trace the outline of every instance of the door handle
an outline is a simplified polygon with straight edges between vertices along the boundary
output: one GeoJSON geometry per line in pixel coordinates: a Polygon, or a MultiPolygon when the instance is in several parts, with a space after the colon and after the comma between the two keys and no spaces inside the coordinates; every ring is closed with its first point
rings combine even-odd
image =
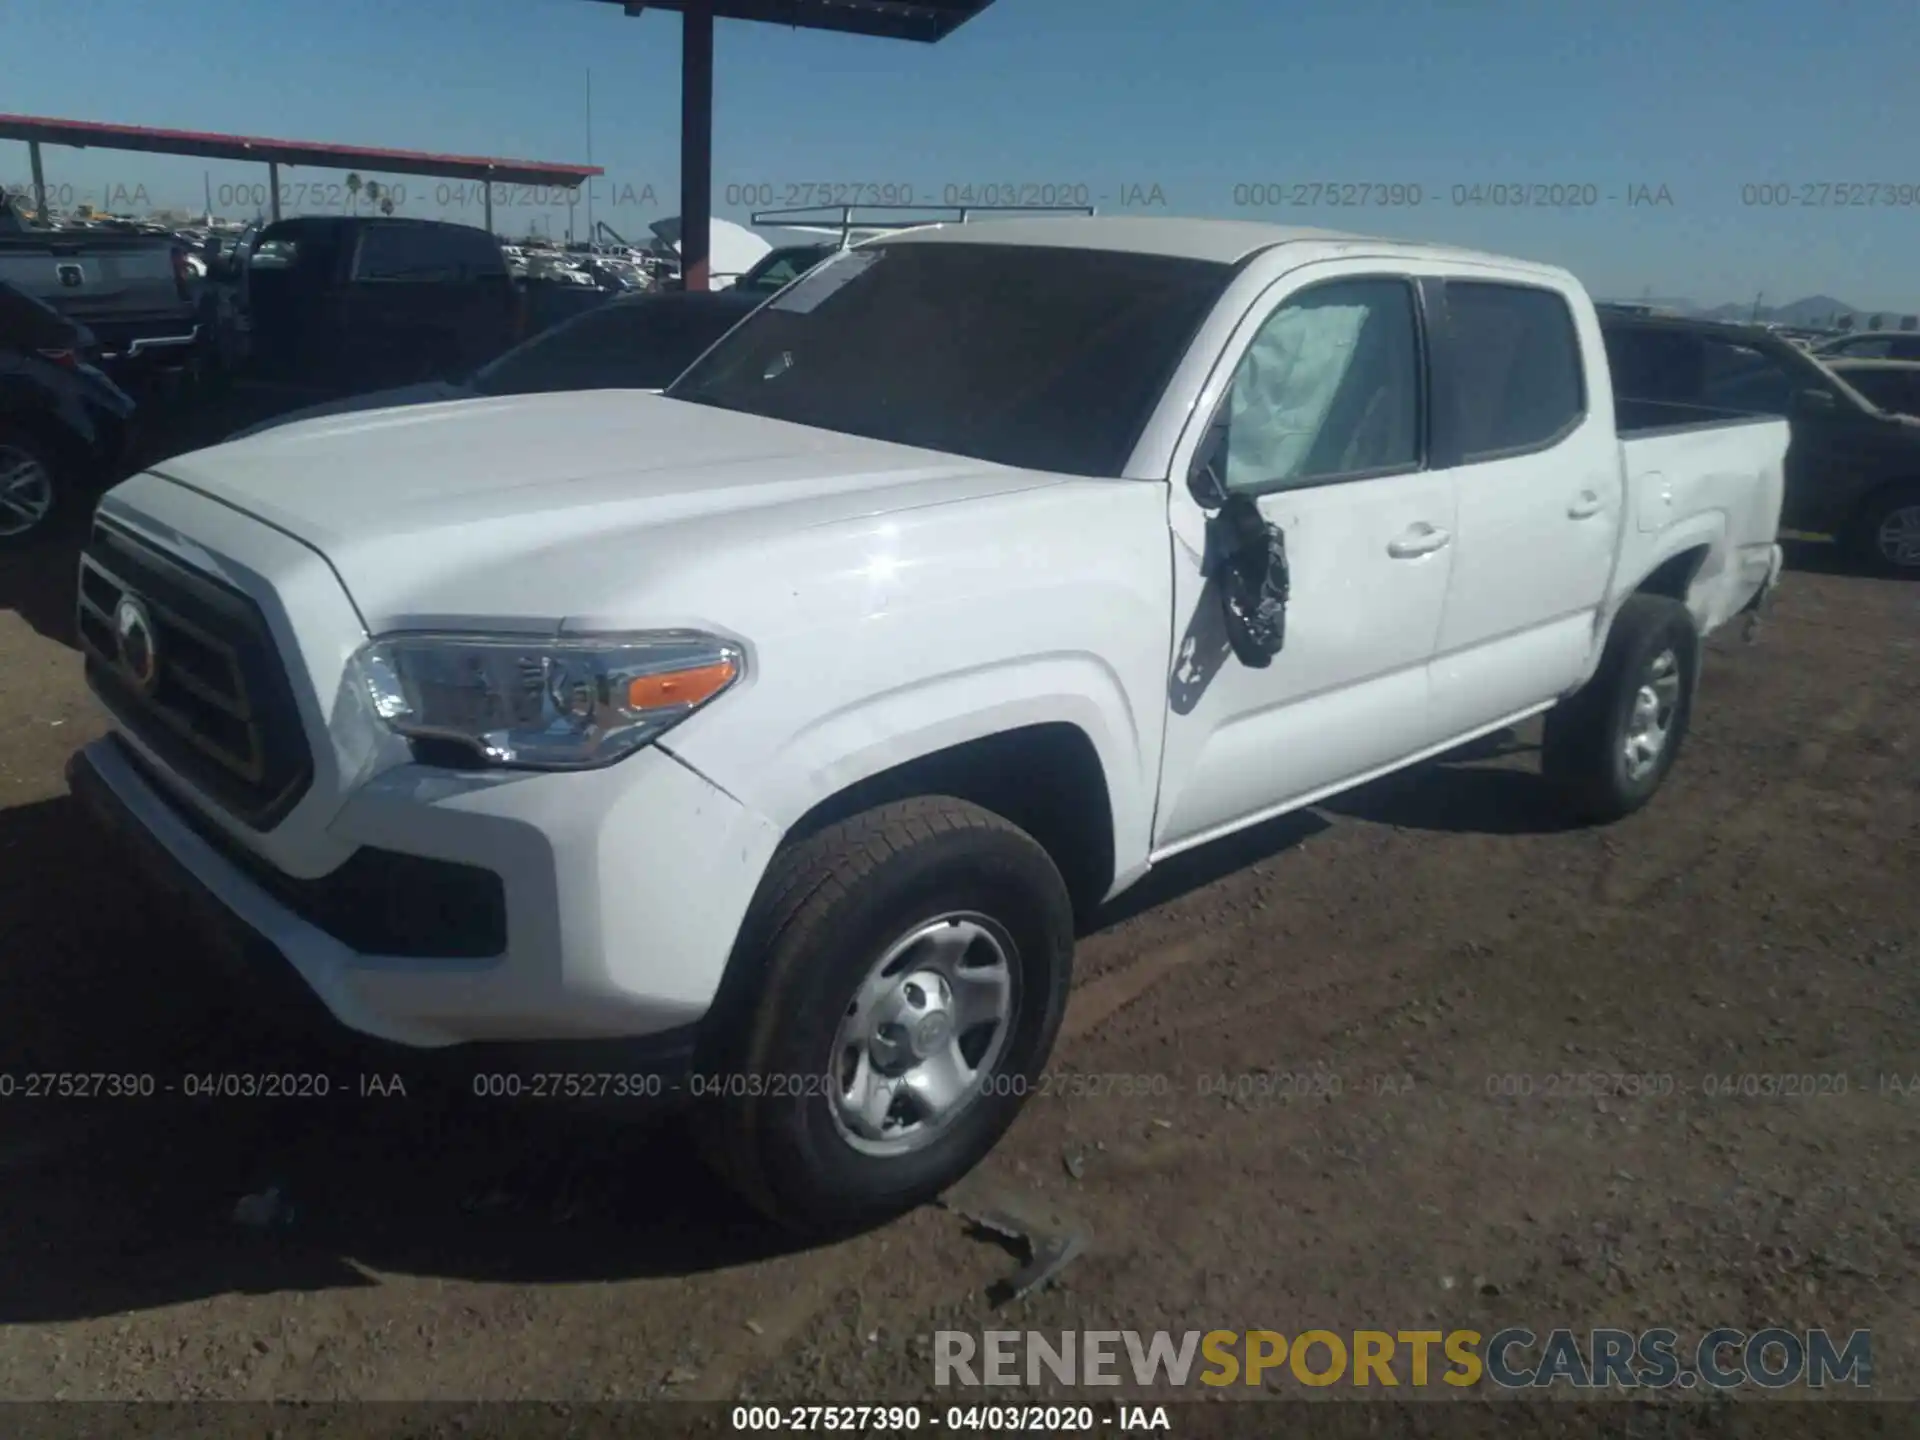
{"type": "Polygon", "coordinates": [[[1594,490],[1583,490],[1568,507],[1567,515],[1576,520],[1589,518],[1599,513],[1603,507],[1603,500],[1594,490]]]}
{"type": "Polygon", "coordinates": [[[1394,559],[1406,559],[1417,558],[1438,551],[1450,543],[1452,538],[1449,531],[1422,522],[1412,527],[1387,545],[1388,554],[1394,559]]]}

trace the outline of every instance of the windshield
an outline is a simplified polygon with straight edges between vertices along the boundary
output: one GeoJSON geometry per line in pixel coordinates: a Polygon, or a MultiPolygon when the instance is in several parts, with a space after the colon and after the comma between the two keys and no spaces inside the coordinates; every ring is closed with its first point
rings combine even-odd
{"type": "Polygon", "coordinates": [[[709,297],[649,296],[607,302],[544,331],[502,355],[477,372],[468,384],[483,395],[500,395],[611,388],[658,389],[667,385],[746,312],[738,306],[711,302],[709,297]]]}
{"type": "Polygon", "coordinates": [[[1020,467],[1091,476],[1119,474],[1169,377],[1233,272],[1223,264],[1160,256],[1046,247],[924,241],[859,247],[827,262],[759,311],[690,369],[667,392],[672,398],[1020,467]]]}

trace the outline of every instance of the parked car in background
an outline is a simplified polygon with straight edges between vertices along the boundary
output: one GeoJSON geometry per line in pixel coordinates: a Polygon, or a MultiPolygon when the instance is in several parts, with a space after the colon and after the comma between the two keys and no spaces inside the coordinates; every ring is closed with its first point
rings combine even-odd
{"type": "Polygon", "coordinates": [[[71,763],[72,791],[232,938],[256,974],[296,973],[344,1025],[406,1045],[583,1041],[622,1075],[672,1069],[703,1152],[760,1209],[796,1230],[833,1233],[884,1219],[940,1194],[994,1146],[1045,1069],[1070,990],[1076,922],[1177,854],[1540,713],[1547,767],[1582,817],[1609,820],[1651,800],[1686,739],[1705,634],[1764,598],[1778,574],[1784,422],[1616,403],[1592,302],[1566,271],[1462,250],[1234,222],[1098,217],[921,228],[840,254],[755,311],[659,396],[601,391],[473,401],[373,424],[345,415],[178,457],[107,495],[83,561],[79,626],[89,679],[115,727],[71,763]],[[178,661],[110,617],[170,614],[189,597],[232,663],[212,687],[178,661]]]}
{"type": "Polygon", "coordinates": [[[169,236],[98,230],[56,230],[25,227],[0,195],[0,214],[13,223],[0,223],[0,281],[41,300],[88,328],[98,342],[100,364],[123,379],[136,379],[146,368],[191,364],[200,338],[200,296],[185,248],[169,236]]]}
{"type": "Polygon", "coordinates": [[[1820,358],[1885,359],[1920,361],[1920,331],[1875,331],[1854,333],[1830,339],[1816,345],[1814,353],[1820,358]]]}
{"type": "Polygon", "coordinates": [[[96,365],[100,350],[90,331],[44,302],[12,286],[0,282],[0,546],[16,546],[41,536],[89,497],[92,491],[119,477],[115,467],[124,456],[136,403],[96,365]]]}
{"type": "Polygon", "coordinates": [[[1620,394],[1633,398],[1786,416],[1794,436],[1786,464],[1787,487],[1782,524],[1794,532],[1838,541],[1858,564],[1883,572],[1920,574],[1920,423],[1884,411],[1815,357],[1759,328],[1692,319],[1602,315],[1606,342],[1620,394]]]}
{"type": "Polygon", "coordinates": [[[274,222],[263,229],[247,261],[245,302],[251,325],[251,369],[258,377],[336,394],[463,375],[512,346],[523,334],[522,305],[497,239],[480,228],[447,222],[376,217],[308,216],[274,222]]]}
{"type": "Polygon", "coordinates": [[[711,345],[765,300],[763,295],[728,291],[705,295],[647,294],[615,299],[549,329],[500,356],[466,379],[428,382],[347,397],[277,416],[242,430],[230,438],[239,439],[290,424],[331,415],[482,397],[603,389],[658,390],[666,386],[711,345]]]}
{"type": "Polygon", "coordinates": [[[836,253],[840,247],[830,244],[809,244],[775,248],[735,281],[733,288],[764,296],[777,292],[836,253]]]}
{"type": "Polygon", "coordinates": [[[1825,362],[1828,369],[1882,410],[1909,417],[1920,417],[1920,361],[1831,358],[1825,362]]]}
{"type": "Polygon", "coordinates": [[[232,233],[214,233],[202,242],[200,253],[207,275],[200,289],[203,351],[210,368],[220,372],[233,372],[244,368],[251,352],[251,317],[247,305],[249,261],[267,222],[257,220],[232,233]]]}

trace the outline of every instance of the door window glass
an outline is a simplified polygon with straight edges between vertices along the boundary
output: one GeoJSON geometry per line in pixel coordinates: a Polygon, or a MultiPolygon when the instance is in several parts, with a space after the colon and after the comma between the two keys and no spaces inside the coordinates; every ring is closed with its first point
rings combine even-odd
{"type": "Polygon", "coordinates": [[[1553,290],[1518,285],[1448,281],[1446,287],[1462,457],[1466,460],[1545,447],[1571,431],[1585,414],[1584,380],[1579,341],[1571,312],[1562,296],[1553,290]]]}
{"type": "Polygon", "coordinates": [[[1262,491],[1415,467],[1420,459],[1420,374],[1417,326],[1411,285],[1398,279],[1369,279],[1320,285],[1285,302],[1262,326],[1236,370],[1226,403],[1225,484],[1229,490],[1262,491]]]}

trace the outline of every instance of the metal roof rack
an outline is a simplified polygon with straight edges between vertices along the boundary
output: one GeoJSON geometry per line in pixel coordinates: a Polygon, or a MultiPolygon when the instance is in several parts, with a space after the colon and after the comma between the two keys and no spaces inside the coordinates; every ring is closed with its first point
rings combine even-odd
{"type": "Polygon", "coordinates": [[[765,225],[810,234],[832,235],[843,249],[859,238],[863,239],[896,230],[916,228],[953,221],[961,224],[980,216],[1048,214],[1093,216],[1098,213],[1095,206],[1001,205],[957,206],[935,205],[896,205],[886,206],[826,205],[753,211],[749,217],[751,226],[765,225]],[[856,212],[896,215],[900,212],[916,212],[913,218],[856,218],[856,212]]]}

